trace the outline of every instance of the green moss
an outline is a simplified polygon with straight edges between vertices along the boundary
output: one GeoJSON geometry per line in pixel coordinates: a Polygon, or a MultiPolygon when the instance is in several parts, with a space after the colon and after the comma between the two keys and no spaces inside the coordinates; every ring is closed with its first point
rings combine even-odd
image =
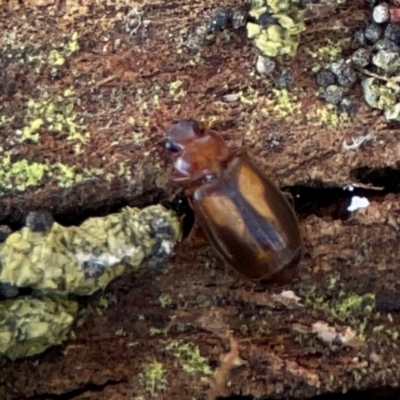
{"type": "Polygon", "coordinates": [[[177,359],[183,370],[189,374],[200,373],[204,375],[210,375],[212,372],[210,367],[209,367],[207,359],[202,356],[201,355],[198,347],[191,343],[185,343],[179,340],[173,340],[169,341],[166,347],[166,351],[172,353],[177,359]]]}
{"type": "Polygon", "coordinates": [[[145,368],[143,372],[139,374],[139,381],[144,388],[151,393],[152,397],[158,392],[166,388],[167,380],[165,376],[166,375],[166,371],[164,367],[160,362],[154,361],[145,368]]]}
{"type": "Polygon", "coordinates": [[[338,294],[338,298],[334,304],[334,308],[332,310],[332,314],[340,319],[344,320],[347,318],[360,313],[366,315],[370,315],[372,311],[375,307],[375,295],[371,293],[372,294],[366,294],[361,296],[353,293],[346,293],[342,291],[338,294]]]}
{"type": "Polygon", "coordinates": [[[314,310],[322,311],[326,314],[347,324],[360,336],[364,336],[367,325],[371,321],[375,307],[375,295],[372,293],[367,293],[363,295],[359,295],[355,293],[345,291],[340,289],[341,284],[338,277],[334,275],[333,279],[328,278],[328,285],[324,287],[313,285],[308,285],[302,288],[300,292],[302,299],[305,306],[314,310]]]}

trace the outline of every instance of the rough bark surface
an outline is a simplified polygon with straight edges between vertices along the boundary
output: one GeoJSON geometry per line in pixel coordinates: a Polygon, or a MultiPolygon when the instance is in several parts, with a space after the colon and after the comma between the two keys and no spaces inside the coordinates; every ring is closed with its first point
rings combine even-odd
{"type": "MultiPolygon", "coordinates": [[[[326,188],[357,184],[362,166],[377,170],[398,165],[400,157],[400,132],[386,125],[381,116],[365,107],[357,87],[353,95],[360,99],[358,111],[349,119],[332,128],[312,113],[323,105],[316,95],[316,86],[311,70],[314,62],[307,49],[313,49],[350,37],[352,31],[369,17],[362,0],[336,7],[321,8],[309,21],[296,59],[285,62],[296,78],[290,112],[282,117],[274,106],[272,79],[256,75],[253,64],[258,53],[243,30],[218,33],[204,42],[197,53],[187,50],[188,37],[222,4],[214,1],[148,2],[109,2],[40,0],[12,1],[1,0],[0,33],[5,50],[0,61],[1,111],[7,118],[0,124],[3,151],[12,152],[12,160],[46,164],[45,178],[35,185],[2,191],[0,206],[2,221],[16,221],[30,209],[48,209],[56,215],[78,214],[83,210],[101,208],[105,212],[118,203],[147,204],[168,196],[175,190],[168,181],[167,161],[157,144],[161,138],[161,123],[168,119],[189,117],[208,121],[232,143],[244,142],[259,165],[265,168],[281,186],[318,183],[326,188]],[[75,142],[63,134],[42,130],[38,141],[20,141],[15,132],[24,128],[28,100],[54,96],[72,87],[78,99],[72,106],[88,137],[77,151],[75,142]],[[54,71],[47,61],[54,43],[66,42],[77,31],[79,50],[65,57],[65,62],[54,71]],[[370,134],[372,139],[353,151],[345,147],[355,138],[370,134]],[[67,175],[58,163],[74,168],[73,176],[67,175]],[[29,54],[47,60],[28,62],[29,54]],[[18,52],[25,61],[20,63],[13,58],[18,52]]],[[[71,341],[40,356],[4,365],[0,373],[0,397],[7,399],[148,399],[213,399],[230,393],[279,398],[305,398],[321,393],[397,385],[400,380],[399,315],[400,274],[399,263],[400,197],[396,193],[376,197],[369,208],[344,221],[310,215],[301,219],[307,253],[299,280],[283,288],[261,291],[219,263],[210,247],[194,249],[187,243],[180,244],[175,257],[163,272],[140,277],[131,274],[112,283],[105,292],[84,301],[71,341]]],[[[244,6],[240,2],[227,1],[223,4],[232,7],[244,6]]],[[[5,176],[13,182],[19,178],[5,176]]]]}

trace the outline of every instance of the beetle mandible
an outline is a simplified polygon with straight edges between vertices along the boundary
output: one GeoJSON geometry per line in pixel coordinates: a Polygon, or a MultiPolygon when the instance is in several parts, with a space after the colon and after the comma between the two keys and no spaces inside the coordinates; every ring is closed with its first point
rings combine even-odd
{"type": "Polygon", "coordinates": [[[232,150],[217,132],[206,129],[196,121],[190,119],[172,123],[165,131],[165,148],[171,152],[176,153],[172,175],[172,180],[176,183],[190,187],[187,191],[190,203],[202,229],[220,257],[228,264],[250,279],[266,284],[285,284],[292,280],[298,270],[303,254],[303,245],[299,225],[294,211],[285,195],[253,162],[246,152],[232,150]]]}

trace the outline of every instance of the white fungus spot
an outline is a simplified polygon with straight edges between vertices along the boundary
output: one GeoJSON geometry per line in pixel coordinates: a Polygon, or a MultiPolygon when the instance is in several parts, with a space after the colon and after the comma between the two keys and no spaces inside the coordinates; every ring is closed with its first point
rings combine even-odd
{"type": "Polygon", "coordinates": [[[369,200],[366,198],[365,197],[353,196],[351,200],[351,202],[348,208],[346,209],[350,212],[356,211],[357,210],[361,208],[365,208],[369,206],[370,204],[369,200]]]}

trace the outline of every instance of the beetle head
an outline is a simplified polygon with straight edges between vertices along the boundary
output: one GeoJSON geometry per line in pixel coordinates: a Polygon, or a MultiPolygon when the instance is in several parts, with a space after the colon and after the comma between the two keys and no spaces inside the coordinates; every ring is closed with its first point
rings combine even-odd
{"type": "Polygon", "coordinates": [[[204,132],[200,124],[196,120],[191,119],[174,122],[165,130],[165,137],[164,148],[167,150],[175,153],[183,150],[186,145],[204,135],[204,132]]]}

